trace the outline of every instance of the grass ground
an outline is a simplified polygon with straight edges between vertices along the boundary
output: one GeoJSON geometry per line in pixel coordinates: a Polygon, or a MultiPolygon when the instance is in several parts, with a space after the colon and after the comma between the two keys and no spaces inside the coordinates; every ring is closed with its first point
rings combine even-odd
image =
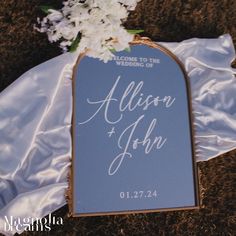
{"type": "MultiPolygon", "coordinates": [[[[198,164],[200,183],[201,202],[202,208],[198,211],[189,211],[112,216],[92,217],[71,219],[67,217],[67,205],[53,214],[64,218],[64,226],[54,226],[49,235],[110,235],[150,235],[167,236],[172,235],[221,236],[236,235],[236,181],[235,177],[236,161],[236,150],[209,161],[198,164]]],[[[156,41],[179,41],[193,37],[217,37],[224,33],[230,33],[236,45],[236,0],[143,0],[129,18],[126,24],[126,28],[133,29],[137,28],[145,30],[145,35],[156,41]]],[[[62,1],[58,0],[1,0],[0,9],[0,92],[23,73],[33,67],[61,53],[57,46],[49,44],[46,36],[34,31],[33,26],[37,17],[43,15],[37,6],[49,3],[60,7],[62,1]]],[[[23,236],[32,235],[47,235],[44,233],[24,233],[23,236]]]]}

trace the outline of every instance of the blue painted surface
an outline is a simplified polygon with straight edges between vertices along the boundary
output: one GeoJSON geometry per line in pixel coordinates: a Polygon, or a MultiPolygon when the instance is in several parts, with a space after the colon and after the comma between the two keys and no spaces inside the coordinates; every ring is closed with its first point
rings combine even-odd
{"type": "Polygon", "coordinates": [[[178,64],[169,56],[159,50],[140,45],[131,47],[131,52],[125,52],[117,53],[117,60],[112,60],[106,64],[96,59],[84,57],[77,68],[75,76],[75,112],[74,117],[75,121],[74,144],[74,213],[90,213],[154,209],[195,206],[194,180],[192,165],[191,133],[189,123],[188,100],[184,76],[178,64]],[[119,59],[137,60],[136,66],[118,66],[119,59]],[[144,63],[139,57],[146,58],[150,63],[150,57],[161,63],[148,64],[144,63]],[[156,141],[155,137],[160,141],[158,150],[156,141]],[[119,155],[117,162],[113,161],[119,155]],[[155,98],[155,105],[151,101],[155,98]],[[147,97],[148,104],[144,102],[147,97]],[[135,105],[139,100],[139,106],[135,105]]]}

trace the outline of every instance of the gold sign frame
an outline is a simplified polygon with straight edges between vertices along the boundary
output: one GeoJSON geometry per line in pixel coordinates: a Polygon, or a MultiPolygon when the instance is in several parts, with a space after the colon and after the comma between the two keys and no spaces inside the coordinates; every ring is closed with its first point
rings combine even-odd
{"type": "Polygon", "coordinates": [[[200,209],[199,181],[198,174],[197,164],[195,158],[196,155],[195,150],[195,140],[194,135],[195,133],[193,123],[193,119],[191,99],[191,93],[189,80],[183,64],[173,53],[164,47],[152,41],[148,38],[143,38],[136,36],[134,40],[129,45],[145,45],[155,49],[159,49],[173,59],[179,66],[184,76],[188,101],[189,120],[191,141],[192,155],[192,163],[194,184],[195,200],[195,206],[188,207],[170,208],[159,209],[143,210],[137,210],[109,212],[91,213],[80,213],[82,214],[75,213],[74,209],[74,182],[73,178],[74,174],[74,144],[75,146],[74,139],[74,134],[75,120],[74,116],[75,112],[75,101],[74,97],[75,93],[75,74],[80,62],[86,53],[82,54],[78,57],[77,61],[73,69],[72,84],[73,105],[72,126],[71,132],[72,134],[72,161],[71,170],[69,174],[69,179],[68,177],[69,186],[66,195],[67,200],[69,207],[69,215],[73,217],[95,216],[108,215],[128,214],[141,213],[160,212],[182,210],[187,210],[200,209]]]}

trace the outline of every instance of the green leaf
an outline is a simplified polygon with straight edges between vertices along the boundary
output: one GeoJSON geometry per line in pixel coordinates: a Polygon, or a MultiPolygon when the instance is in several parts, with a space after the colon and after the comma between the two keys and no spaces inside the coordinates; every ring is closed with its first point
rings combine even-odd
{"type": "Polygon", "coordinates": [[[131,52],[131,48],[129,47],[124,50],[127,52],[131,52]]]}
{"type": "Polygon", "coordinates": [[[42,5],[38,7],[45,13],[48,14],[50,9],[55,9],[51,6],[47,5],[42,5]]]}
{"type": "Polygon", "coordinates": [[[144,30],[138,29],[136,30],[127,30],[128,33],[133,34],[138,34],[144,32],[144,30]]]}
{"type": "Polygon", "coordinates": [[[117,51],[113,48],[108,50],[111,52],[114,53],[117,51]]]}
{"type": "MultiPolygon", "coordinates": [[[[128,47],[124,49],[124,51],[129,52],[131,52],[131,48],[129,47],[128,47]]],[[[108,50],[110,50],[110,52],[114,53],[118,52],[113,48],[108,50]]]]}
{"type": "Polygon", "coordinates": [[[77,36],[77,37],[72,43],[70,47],[69,52],[75,52],[78,46],[80,41],[80,37],[77,36]]]}

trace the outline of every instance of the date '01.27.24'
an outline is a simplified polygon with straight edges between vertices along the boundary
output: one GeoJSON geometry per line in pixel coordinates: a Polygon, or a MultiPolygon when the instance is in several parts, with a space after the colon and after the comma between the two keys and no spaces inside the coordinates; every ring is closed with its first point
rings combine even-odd
{"type": "Polygon", "coordinates": [[[133,199],[150,198],[155,198],[159,195],[157,195],[157,190],[152,190],[154,191],[148,190],[146,191],[140,191],[124,192],[120,192],[120,198],[123,199],[133,199]]]}

